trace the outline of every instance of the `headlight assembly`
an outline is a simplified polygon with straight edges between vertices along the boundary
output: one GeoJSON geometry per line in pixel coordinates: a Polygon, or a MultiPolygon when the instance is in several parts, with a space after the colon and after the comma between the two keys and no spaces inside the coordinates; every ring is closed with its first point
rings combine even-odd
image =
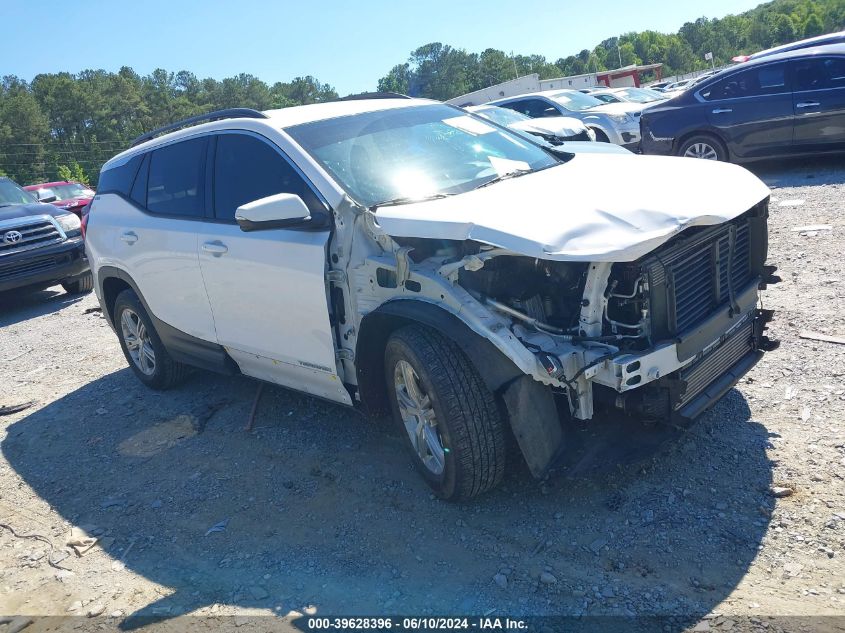
{"type": "Polygon", "coordinates": [[[75,232],[80,230],[81,224],[79,217],[72,213],[67,213],[54,217],[55,220],[65,233],[75,232]]]}

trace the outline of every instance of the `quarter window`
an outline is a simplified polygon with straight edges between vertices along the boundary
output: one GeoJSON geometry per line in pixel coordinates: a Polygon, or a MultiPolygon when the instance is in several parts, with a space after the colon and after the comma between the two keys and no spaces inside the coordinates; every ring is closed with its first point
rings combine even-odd
{"type": "Polygon", "coordinates": [[[205,162],[207,138],[199,138],[171,144],[154,151],[150,154],[146,206],[150,212],[169,215],[192,217],[202,217],[204,213],[204,182],[205,162]]]}
{"type": "Polygon", "coordinates": [[[825,58],[808,59],[795,62],[795,91],[808,91],[826,89],[845,88],[845,58],[837,57],[829,57],[825,58]]]}
{"type": "Polygon", "coordinates": [[[124,164],[101,172],[98,182],[97,188],[97,192],[102,194],[107,193],[118,193],[124,195],[129,195],[129,191],[139,166],[142,160],[142,155],[136,155],[131,158],[124,164]]]}
{"type": "Polygon", "coordinates": [[[246,203],[279,193],[288,193],[300,196],[311,211],[319,211],[323,207],[309,186],[292,166],[271,146],[255,137],[243,134],[220,134],[217,139],[214,175],[214,200],[215,218],[223,220],[234,221],[236,209],[246,203]]]}
{"type": "Polygon", "coordinates": [[[700,94],[704,99],[709,101],[785,93],[790,91],[786,79],[786,64],[771,64],[735,73],[703,89],[700,94]]]}

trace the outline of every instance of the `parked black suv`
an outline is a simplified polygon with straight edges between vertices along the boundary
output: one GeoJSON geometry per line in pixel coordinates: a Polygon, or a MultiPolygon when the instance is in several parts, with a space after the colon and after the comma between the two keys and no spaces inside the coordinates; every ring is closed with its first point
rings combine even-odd
{"type": "Polygon", "coordinates": [[[0,177],[0,292],[23,287],[45,287],[60,283],[68,293],[86,292],[92,290],[92,279],[85,253],[79,218],[74,214],[49,204],[38,202],[33,195],[25,191],[9,178],[0,177]]]}
{"type": "Polygon", "coordinates": [[[645,111],[641,118],[641,151],[646,154],[665,154],[739,162],[772,157],[806,155],[827,152],[845,151],[845,44],[832,44],[771,55],[743,63],[721,72],[687,90],[679,96],[645,111]]]}

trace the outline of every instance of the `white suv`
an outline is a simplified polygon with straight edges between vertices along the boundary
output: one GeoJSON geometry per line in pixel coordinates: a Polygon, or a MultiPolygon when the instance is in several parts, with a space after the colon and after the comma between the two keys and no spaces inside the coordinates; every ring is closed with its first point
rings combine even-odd
{"type": "Polygon", "coordinates": [[[567,419],[589,420],[600,407],[675,421],[691,420],[714,403],[751,367],[769,342],[762,332],[771,313],[757,309],[758,288],[775,279],[765,262],[768,190],[755,176],[735,165],[675,158],[567,152],[545,148],[492,123],[440,102],[373,97],[261,112],[239,109],[191,119],[149,134],[104,165],[89,217],[87,247],[97,294],[136,376],[151,388],[169,388],[192,366],[253,377],[377,414],[391,410],[421,473],[442,498],[467,498],[493,487],[504,474],[508,434],[512,432],[533,475],[545,477],[563,451],[567,419]],[[658,177],[664,185],[659,199],[642,187],[658,177]]]}

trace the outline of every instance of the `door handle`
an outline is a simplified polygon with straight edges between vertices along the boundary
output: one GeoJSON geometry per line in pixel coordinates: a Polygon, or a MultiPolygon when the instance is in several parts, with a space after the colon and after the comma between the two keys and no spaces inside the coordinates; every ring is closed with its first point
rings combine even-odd
{"type": "Polygon", "coordinates": [[[120,235],[120,239],[127,244],[131,245],[138,241],[138,237],[136,233],[130,231],[124,233],[120,235]]]}
{"type": "Polygon", "coordinates": [[[717,108],[712,110],[713,115],[714,114],[729,113],[733,112],[731,108],[717,108]]]}
{"type": "Polygon", "coordinates": [[[802,109],[805,108],[819,107],[821,104],[818,102],[803,102],[796,104],[796,108],[802,109]]]}
{"type": "Polygon", "coordinates": [[[219,256],[228,252],[228,248],[220,241],[214,241],[212,242],[207,242],[203,243],[201,247],[203,251],[210,253],[215,256],[219,256]]]}

